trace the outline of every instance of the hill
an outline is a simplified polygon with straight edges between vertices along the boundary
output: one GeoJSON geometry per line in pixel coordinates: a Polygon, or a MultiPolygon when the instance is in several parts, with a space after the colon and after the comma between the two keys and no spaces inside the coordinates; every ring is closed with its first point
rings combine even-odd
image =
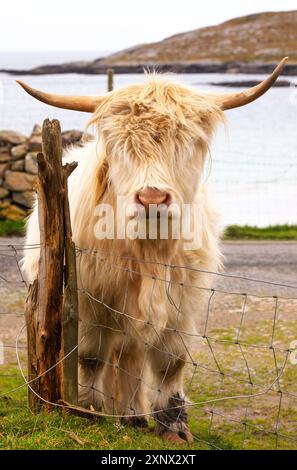
{"type": "Polygon", "coordinates": [[[121,51],[104,59],[100,64],[117,65],[129,64],[134,65],[184,63],[212,62],[210,63],[243,62],[248,63],[252,62],[271,63],[277,62],[283,57],[288,55],[291,62],[297,63],[297,10],[288,12],[274,12],[255,14],[233,19],[218,25],[203,28],[169,37],[160,42],[142,45],[121,51]]]}
{"type": "MultiPolygon", "coordinates": [[[[286,75],[297,75],[297,10],[286,12],[269,12],[245,16],[229,20],[218,25],[206,27],[187,32],[174,35],[159,42],[139,45],[90,62],[77,62],[60,65],[43,66],[30,70],[31,74],[56,73],[81,73],[94,74],[105,73],[107,68],[111,67],[118,73],[142,72],[144,67],[156,67],[161,71],[188,72],[220,72],[269,73],[283,56],[289,56],[290,61],[285,70],[286,75]]],[[[28,73],[28,71],[22,71],[18,74],[28,73]]]]}

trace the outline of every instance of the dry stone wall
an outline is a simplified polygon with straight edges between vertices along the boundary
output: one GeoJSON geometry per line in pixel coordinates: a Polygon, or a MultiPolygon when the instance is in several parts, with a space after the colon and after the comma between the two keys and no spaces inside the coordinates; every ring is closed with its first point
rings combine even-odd
{"type": "MultiPolygon", "coordinates": [[[[27,216],[31,209],[34,198],[37,175],[37,154],[41,151],[42,147],[41,126],[35,125],[30,136],[27,137],[17,132],[9,130],[4,130],[0,131],[0,219],[16,220],[22,220],[27,216]]],[[[77,144],[83,141],[85,137],[82,132],[75,130],[63,132],[62,136],[64,148],[71,144],[77,144]]]]}

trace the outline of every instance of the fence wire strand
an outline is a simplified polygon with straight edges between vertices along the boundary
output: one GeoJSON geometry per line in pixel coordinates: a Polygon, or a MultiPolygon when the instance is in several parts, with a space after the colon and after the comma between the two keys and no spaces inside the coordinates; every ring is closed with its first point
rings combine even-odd
{"type": "MultiPolygon", "coordinates": [[[[264,435],[274,440],[274,449],[289,445],[297,446],[297,435],[290,422],[289,409],[297,410],[297,367],[289,361],[295,350],[291,345],[295,338],[287,335],[296,320],[297,304],[297,286],[230,274],[200,270],[193,266],[177,266],[99,252],[95,250],[77,248],[78,291],[80,302],[79,341],[75,348],[41,375],[48,374],[78,348],[81,373],[79,383],[83,406],[98,410],[103,417],[128,420],[132,419],[143,420],[153,418],[160,431],[172,430],[172,420],[180,425],[186,423],[188,411],[190,427],[194,424],[193,440],[215,449],[224,448],[225,428],[230,434],[235,426],[241,428],[238,448],[249,448],[252,435],[264,435]],[[103,289],[94,291],[86,284],[83,267],[86,257],[91,257],[100,269],[110,270],[123,276],[122,291],[109,297],[103,289]],[[201,307],[193,313],[195,331],[192,325],[181,326],[185,319],[184,302],[191,288],[201,297],[201,307]],[[287,289],[288,295],[273,295],[234,290],[232,284],[235,280],[245,284],[287,289]],[[140,312],[135,297],[135,285],[145,281],[147,288],[147,312],[140,312]],[[189,282],[189,273],[211,277],[214,282],[199,285],[189,282]],[[162,324],[160,315],[155,314],[163,308],[170,310],[172,319],[162,324]],[[231,290],[223,286],[226,281],[231,281],[231,290]],[[149,402],[149,408],[143,405],[144,396],[149,402]],[[206,433],[199,432],[199,422],[206,433]],[[185,388],[180,384],[182,374],[185,388]],[[113,344],[113,351],[109,351],[109,344],[113,344]],[[94,341],[93,349],[88,346],[94,341]]],[[[40,245],[0,245],[0,257],[10,269],[0,275],[1,296],[4,301],[0,309],[1,334],[0,341],[5,361],[0,367],[0,401],[27,387],[42,400],[47,401],[30,386],[35,379],[27,380],[25,355],[27,345],[23,338],[26,326],[19,327],[19,317],[24,318],[24,302],[30,280],[24,278],[20,264],[23,250],[40,250],[40,245]],[[22,384],[9,387],[10,379],[22,379],[22,384]]],[[[67,408],[64,404],[46,402],[60,408],[67,408]]]]}

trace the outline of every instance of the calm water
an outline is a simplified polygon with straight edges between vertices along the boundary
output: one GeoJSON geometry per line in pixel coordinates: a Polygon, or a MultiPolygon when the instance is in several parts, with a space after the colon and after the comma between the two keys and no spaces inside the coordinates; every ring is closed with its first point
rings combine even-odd
{"type": "Polygon", "coordinates": [[[27,53],[19,52],[0,52],[0,69],[5,69],[24,70],[39,66],[41,65],[56,64],[75,61],[84,61],[93,60],[108,54],[108,51],[85,51],[81,52],[71,51],[60,51],[58,52],[25,52],[27,53]]]}
{"type": "MultiPolygon", "coordinates": [[[[220,128],[212,147],[212,165],[208,180],[211,187],[214,201],[218,207],[223,224],[235,223],[263,225],[281,223],[297,223],[297,91],[291,88],[273,88],[266,96],[254,103],[243,108],[227,112],[227,129],[220,128]]],[[[86,114],[51,108],[30,98],[15,84],[14,77],[0,74],[0,129],[16,129],[28,135],[35,123],[41,123],[45,117],[60,119],[63,129],[84,128],[88,118],[86,114]]],[[[106,92],[106,76],[93,76],[69,74],[65,75],[27,76],[21,78],[34,87],[65,94],[98,94],[106,92]]],[[[35,66],[41,63],[57,63],[66,60],[85,60],[100,57],[102,52],[81,54],[65,53],[59,56],[47,55],[0,55],[0,68],[11,66],[21,68],[35,66]]],[[[186,74],[173,77],[181,82],[196,87],[201,90],[210,90],[216,92],[228,92],[238,90],[208,85],[213,82],[247,79],[263,79],[263,76],[206,74],[186,74]]],[[[118,75],[114,78],[116,87],[145,80],[144,75],[118,75]]],[[[290,79],[297,84],[297,76],[290,79]]]]}

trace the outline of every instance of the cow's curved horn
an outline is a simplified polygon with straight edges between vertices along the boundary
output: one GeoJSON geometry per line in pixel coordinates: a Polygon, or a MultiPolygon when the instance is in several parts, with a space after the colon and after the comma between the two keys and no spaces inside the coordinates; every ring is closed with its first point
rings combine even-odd
{"type": "Polygon", "coordinates": [[[227,110],[243,106],[252,102],[260,97],[268,91],[275,82],[283,70],[287,60],[288,60],[288,56],[282,59],[282,60],[272,73],[272,74],[259,84],[244,91],[236,93],[220,95],[215,98],[216,102],[221,108],[223,110],[227,110]]]}
{"type": "Polygon", "coordinates": [[[38,100],[49,105],[54,106],[60,108],[79,111],[93,113],[105,98],[104,96],[67,96],[43,92],[35,89],[29,86],[21,81],[17,80],[17,83],[29,94],[38,100]]]}

